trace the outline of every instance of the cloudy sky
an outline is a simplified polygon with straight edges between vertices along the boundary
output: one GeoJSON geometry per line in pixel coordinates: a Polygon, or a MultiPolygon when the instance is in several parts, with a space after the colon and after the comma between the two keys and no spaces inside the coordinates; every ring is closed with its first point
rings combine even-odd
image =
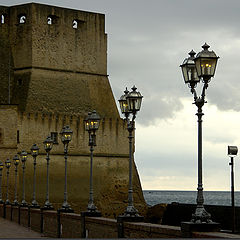
{"type": "MultiPolygon", "coordinates": [[[[142,184],[143,189],[174,190],[197,190],[197,127],[196,106],[192,104],[193,98],[188,87],[184,85],[181,70],[179,66],[192,48],[197,52],[201,51],[201,47],[206,41],[220,58],[215,76],[209,85],[206,99],[208,103],[203,107],[204,114],[203,121],[203,181],[205,190],[230,190],[230,174],[229,159],[227,155],[227,145],[234,145],[240,147],[240,69],[239,65],[240,53],[240,0],[204,0],[200,1],[186,0],[130,0],[115,1],[111,0],[41,0],[35,1],[13,0],[0,0],[0,5],[12,5],[30,2],[35,2],[89,11],[104,13],[106,17],[106,31],[108,35],[108,70],[109,78],[116,100],[121,96],[125,87],[130,87],[135,84],[144,97],[141,112],[137,115],[136,148],[135,158],[142,184]]],[[[240,191],[240,157],[235,157],[235,189],[240,191]]],[[[200,93],[202,84],[197,89],[200,93]]]]}

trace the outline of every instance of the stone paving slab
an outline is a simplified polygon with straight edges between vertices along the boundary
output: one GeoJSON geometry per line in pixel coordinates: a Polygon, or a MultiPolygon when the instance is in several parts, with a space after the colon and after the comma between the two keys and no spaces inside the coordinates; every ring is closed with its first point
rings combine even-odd
{"type": "Polygon", "coordinates": [[[42,238],[44,237],[43,234],[33,231],[30,229],[22,226],[17,223],[10,221],[0,217],[0,238],[42,238]]]}

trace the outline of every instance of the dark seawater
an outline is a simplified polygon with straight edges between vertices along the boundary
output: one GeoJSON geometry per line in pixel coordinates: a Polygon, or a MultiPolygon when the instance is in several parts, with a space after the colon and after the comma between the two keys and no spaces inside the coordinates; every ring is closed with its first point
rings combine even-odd
{"type": "MultiPolygon", "coordinates": [[[[170,203],[174,202],[185,203],[196,204],[197,191],[166,191],[148,190],[144,190],[143,193],[147,204],[152,206],[161,203],[170,203]]],[[[209,205],[231,205],[231,192],[225,191],[204,191],[204,204],[209,205]]],[[[235,192],[235,204],[236,206],[240,206],[240,192],[235,192]]]]}

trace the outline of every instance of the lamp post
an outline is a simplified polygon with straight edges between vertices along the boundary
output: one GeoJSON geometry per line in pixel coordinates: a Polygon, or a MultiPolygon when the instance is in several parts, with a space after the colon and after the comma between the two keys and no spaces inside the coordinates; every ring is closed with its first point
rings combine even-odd
{"type": "Polygon", "coordinates": [[[38,157],[39,150],[38,146],[35,144],[33,144],[31,148],[31,154],[33,158],[34,162],[33,160],[34,171],[33,186],[33,198],[32,202],[31,207],[35,208],[39,208],[40,207],[37,201],[36,200],[36,163],[37,165],[36,161],[37,155],[38,157]]]}
{"type": "Polygon", "coordinates": [[[25,200],[25,170],[26,166],[25,165],[27,158],[27,152],[24,150],[23,149],[20,155],[22,163],[23,174],[22,187],[22,199],[21,206],[23,207],[27,207],[28,205],[28,204],[25,200]]]}
{"type": "Polygon", "coordinates": [[[93,154],[94,146],[96,146],[96,131],[98,130],[100,121],[100,116],[96,113],[95,109],[93,112],[88,113],[88,115],[85,120],[85,130],[88,131],[89,135],[90,156],[90,183],[89,200],[87,208],[87,212],[85,212],[85,215],[92,216],[101,216],[101,214],[97,209],[97,208],[94,203],[93,198],[93,154]]]}
{"type": "Polygon", "coordinates": [[[202,175],[202,118],[203,114],[202,109],[203,105],[206,103],[205,98],[205,92],[212,77],[214,77],[215,72],[218,58],[214,52],[207,50],[210,46],[205,43],[202,47],[204,49],[195,56],[195,52],[193,50],[189,53],[190,57],[185,59],[183,63],[180,67],[182,68],[183,77],[186,84],[191,88],[191,92],[194,96],[194,103],[197,107],[197,112],[196,114],[198,118],[198,177],[197,198],[196,203],[197,201],[197,206],[195,212],[192,216],[191,222],[197,224],[208,223],[212,223],[211,219],[211,215],[206,211],[203,204],[204,202],[203,192],[202,175]],[[201,96],[197,97],[196,87],[200,80],[200,78],[203,82],[203,86],[201,96]]]}
{"type": "Polygon", "coordinates": [[[17,198],[17,175],[19,162],[20,160],[18,155],[15,155],[13,158],[14,163],[15,167],[15,185],[14,194],[14,198],[13,205],[17,206],[18,205],[19,205],[17,198]]]}
{"type": "Polygon", "coordinates": [[[11,164],[10,158],[9,160],[8,158],[5,162],[5,165],[7,169],[7,185],[6,198],[5,205],[9,205],[10,203],[9,199],[8,198],[9,181],[9,171],[11,164]]]}
{"type": "Polygon", "coordinates": [[[0,204],[3,204],[4,202],[2,199],[2,171],[4,166],[2,162],[0,162],[0,204]]]}
{"type": "Polygon", "coordinates": [[[134,207],[133,195],[132,176],[133,155],[132,146],[133,132],[135,128],[135,120],[137,112],[140,110],[143,96],[142,97],[141,93],[136,91],[137,89],[134,85],[131,92],[129,92],[126,87],[126,89],[121,97],[119,101],[121,111],[124,115],[127,122],[127,129],[129,133],[128,140],[129,138],[129,180],[128,201],[128,205],[123,215],[119,216],[121,218],[125,218],[131,221],[143,221],[143,217],[138,214],[138,210],[134,207]],[[130,115],[132,115],[132,119],[130,119],[130,115]]]}
{"type": "Polygon", "coordinates": [[[63,127],[60,133],[62,142],[64,145],[64,150],[65,168],[65,174],[64,191],[64,201],[62,205],[62,208],[58,210],[60,211],[67,212],[74,212],[73,209],[70,208],[70,206],[67,201],[68,197],[67,196],[67,165],[68,149],[68,145],[69,143],[72,139],[73,132],[68,125],[63,127]]]}
{"type": "Polygon", "coordinates": [[[47,168],[47,178],[46,195],[46,199],[43,209],[50,210],[54,209],[52,205],[49,201],[49,168],[50,152],[53,146],[53,141],[50,136],[48,136],[43,143],[44,144],[44,148],[46,152],[47,168]]]}
{"type": "Polygon", "coordinates": [[[238,150],[237,146],[228,146],[228,154],[230,158],[230,162],[229,164],[231,167],[231,194],[232,210],[232,231],[234,234],[235,230],[235,204],[234,187],[234,161],[233,161],[235,156],[237,155],[238,151],[238,150]]]}

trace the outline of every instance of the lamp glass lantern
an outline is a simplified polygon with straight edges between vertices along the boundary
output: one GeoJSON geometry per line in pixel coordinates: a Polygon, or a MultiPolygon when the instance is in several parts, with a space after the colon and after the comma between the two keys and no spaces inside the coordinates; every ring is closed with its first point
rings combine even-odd
{"type": "Polygon", "coordinates": [[[189,53],[190,57],[189,57],[184,60],[182,65],[180,65],[180,66],[182,70],[184,80],[186,84],[190,84],[191,86],[195,87],[196,85],[200,80],[198,76],[196,66],[194,61],[194,57],[195,53],[193,50],[190,52],[189,53]]]}
{"type": "Polygon", "coordinates": [[[238,152],[238,150],[237,146],[228,146],[228,155],[231,156],[236,156],[238,152]]]}
{"type": "Polygon", "coordinates": [[[37,145],[35,144],[33,144],[31,148],[31,154],[33,157],[37,157],[39,153],[39,149],[37,145]]]}
{"type": "Polygon", "coordinates": [[[24,149],[21,153],[21,161],[24,163],[27,159],[27,153],[24,149]]]}
{"type": "Polygon", "coordinates": [[[18,165],[20,160],[18,155],[16,155],[13,157],[14,163],[16,166],[18,165]]]}
{"type": "Polygon", "coordinates": [[[8,158],[5,162],[6,167],[9,168],[10,168],[11,164],[10,158],[9,160],[8,158]]]}
{"type": "Polygon", "coordinates": [[[141,93],[136,91],[137,89],[134,85],[131,92],[127,94],[126,98],[129,112],[134,113],[135,113],[140,110],[141,106],[141,104],[143,96],[142,97],[141,93]]]}
{"type": "Polygon", "coordinates": [[[51,137],[49,136],[48,136],[43,143],[44,144],[44,148],[46,152],[52,151],[51,150],[53,146],[53,141],[51,137]]]}
{"type": "Polygon", "coordinates": [[[125,91],[124,90],[124,95],[122,95],[118,101],[119,101],[120,107],[122,114],[129,114],[130,112],[129,113],[129,109],[128,105],[127,100],[126,98],[129,92],[127,89],[127,87],[125,91]]]}
{"type": "Polygon", "coordinates": [[[88,115],[85,120],[85,129],[86,131],[95,132],[97,130],[98,130],[100,122],[100,116],[96,113],[95,109],[92,113],[88,113],[88,115]]]}
{"type": "Polygon", "coordinates": [[[209,45],[205,43],[202,47],[203,49],[202,51],[198,53],[196,57],[195,56],[194,61],[196,65],[197,73],[199,78],[203,78],[204,83],[205,82],[209,82],[210,78],[214,76],[217,64],[218,58],[214,51],[209,51],[208,48],[210,47],[209,45]]]}
{"type": "Polygon", "coordinates": [[[71,129],[68,125],[66,126],[64,126],[61,131],[60,133],[61,135],[61,139],[63,143],[63,144],[68,143],[72,140],[73,131],[71,129]]]}

